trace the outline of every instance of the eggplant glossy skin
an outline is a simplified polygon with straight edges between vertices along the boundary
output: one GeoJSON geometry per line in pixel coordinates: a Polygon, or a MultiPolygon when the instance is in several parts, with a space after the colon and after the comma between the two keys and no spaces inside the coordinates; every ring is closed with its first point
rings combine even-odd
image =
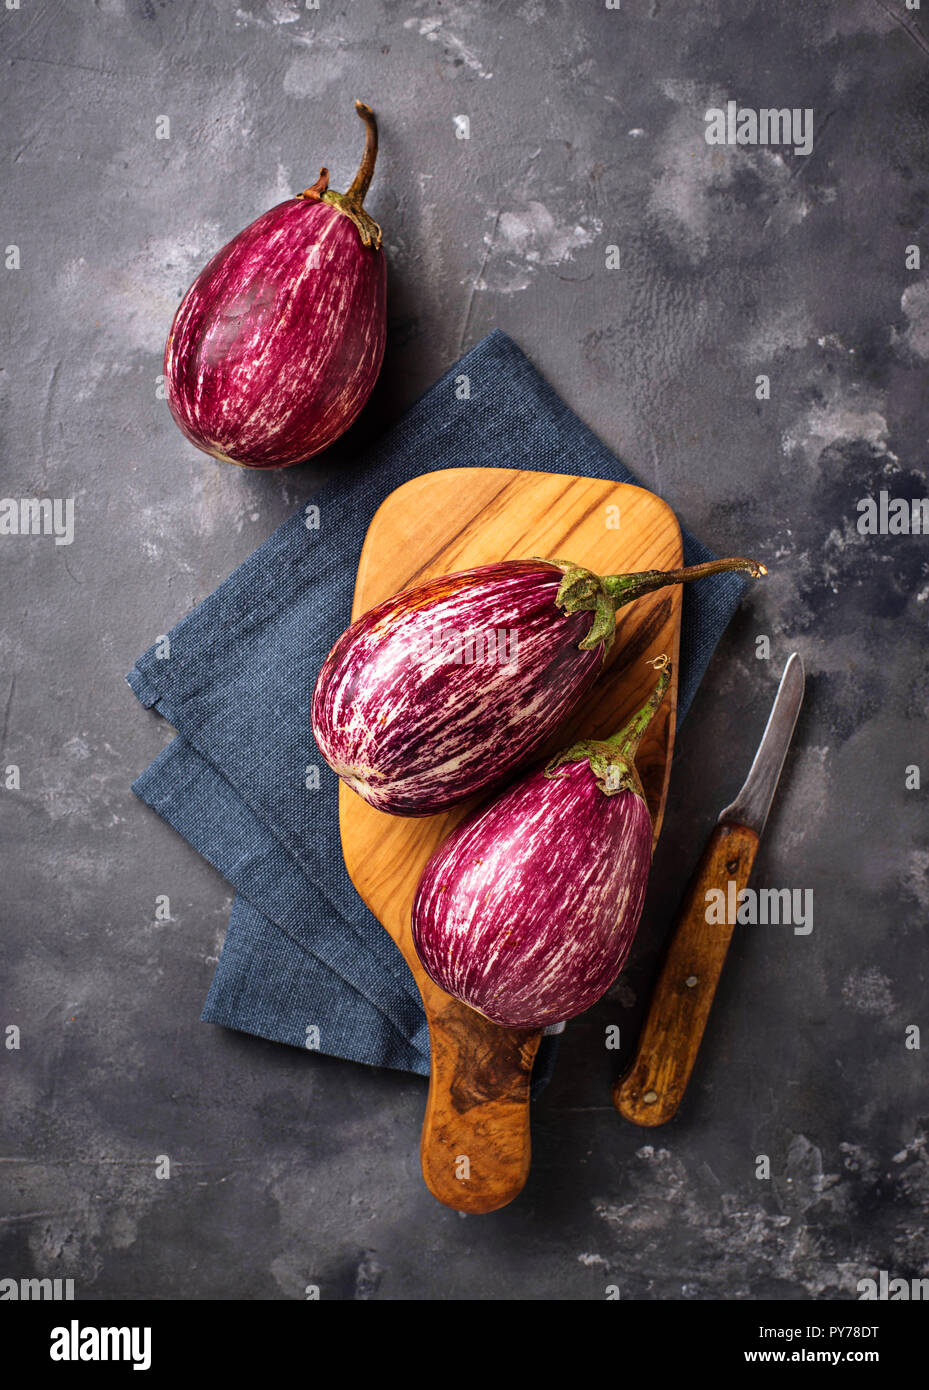
{"type": "Polygon", "coordinates": [[[166,346],[164,368],[168,405],[182,432],[199,448],[219,459],[257,468],[290,466],[324,450],[352,424],[371,393],[383,360],[386,335],[386,275],[384,251],[363,245],[352,219],[327,202],[293,198],[265,212],[217,253],[190,287],[178,308],[166,346]]]}
{"type": "Polygon", "coordinates": [[[563,573],[545,561],[506,561],[435,579],[390,598],[359,618],[340,638],[321,669],[313,699],[313,729],[320,751],[337,774],[370,804],[383,811],[410,816],[435,814],[506,781],[515,769],[536,754],[583,699],[602,668],[603,646],[580,652],[578,645],[591,628],[590,611],[567,615],[554,603],[563,573]]]}
{"type": "Polygon", "coordinates": [[[500,1025],[515,1028],[541,1028],[576,1015],[600,999],[622,968],[635,936],[644,901],[652,853],[652,823],[644,799],[629,789],[607,796],[598,785],[587,759],[562,765],[550,778],[542,769],[529,774],[464,823],[431,855],[414,899],[412,922],[414,944],[425,969],[436,985],[500,1025]]]}

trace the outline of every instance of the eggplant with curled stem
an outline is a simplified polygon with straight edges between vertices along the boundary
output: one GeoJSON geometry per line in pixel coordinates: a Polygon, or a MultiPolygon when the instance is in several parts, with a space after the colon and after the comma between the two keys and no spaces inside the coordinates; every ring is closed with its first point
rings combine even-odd
{"type": "Polygon", "coordinates": [[[647,702],[617,734],[605,740],[579,742],[564,750],[544,768],[530,773],[457,828],[432,855],[420,879],[412,911],[413,942],[427,974],[442,989],[503,1027],[539,1029],[576,1015],[598,1000],[620,972],[631,947],[643,907],[652,854],[652,821],[634,763],[639,743],[668,688],[671,668],[666,655],[653,662],[661,674],[647,702]]]}

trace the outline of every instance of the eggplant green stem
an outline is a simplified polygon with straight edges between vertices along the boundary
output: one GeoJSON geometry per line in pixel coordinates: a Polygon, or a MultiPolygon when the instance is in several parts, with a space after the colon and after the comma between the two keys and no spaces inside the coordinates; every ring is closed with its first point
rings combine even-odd
{"type": "Polygon", "coordinates": [[[554,559],[544,561],[562,570],[563,578],[555,598],[556,604],[567,614],[585,610],[593,611],[594,617],[587,635],[578,645],[580,650],[592,650],[602,643],[604,656],[609,650],[615,637],[615,613],[619,608],[649,592],[674,584],[690,582],[711,575],[727,572],[742,572],[755,579],[767,573],[765,565],[744,557],[733,557],[668,571],[653,570],[602,577],[587,569],[571,562],[554,559]]]}
{"type": "Polygon", "coordinates": [[[620,748],[628,758],[634,759],[643,736],[662,701],[670,683],[671,673],[671,659],[664,653],[648,662],[659,674],[659,678],[648,700],[632,717],[624,727],[605,741],[609,745],[620,748]]]}
{"type": "Polygon", "coordinates": [[[708,562],[672,571],[646,571],[641,573],[603,577],[602,583],[607,593],[621,603],[626,603],[643,594],[672,584],[687,582],[725,572],[742,572],[755,579],[767,574],[767,567],[743,556],[708,562]]]}
{"type": "Polygon", "coordinates": [[[558,769],[565,764],[579,762],[586,759],[603,794],[611,796],[623,791],[631,791],[645,800],[644,792],[635,764],[635,758],[644,735],[661,704],[670,684],[672,668],[669,657],[663,653],[648,663],[661,673],[647,701],[617,733],[604,740],[586,740],[578,742],[560,753],[546,766],[545,775],[550,778],[558,775],[558,769]]]}
{"type": "Polygon", "coordinates": [[[355,105],[356,112],[366,125],[365,147],[357,173],[346,194],[328,188],[328,169],[322,169],[317,183],[296,196],[313,201],[321,201],[335,207],[352,221],[358,230],[363,245],[378,250],[382,247],[382,230],[362,206],[373,176],[378,150],[378,130],[376,118],[372,108],[357,99],[355,105]]]}

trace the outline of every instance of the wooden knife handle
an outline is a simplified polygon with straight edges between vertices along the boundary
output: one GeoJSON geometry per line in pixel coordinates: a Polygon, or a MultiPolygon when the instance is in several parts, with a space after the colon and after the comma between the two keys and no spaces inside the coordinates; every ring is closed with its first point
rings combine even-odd
{"type": "Polygon", "coordinates": [[[735,882],[735,893],[747,886],[758,845],[758,835],[748,827],[724,824],[716,827],[687,891],[677,922],[674,926],[630,1069],[613,1087],[613,1102],[621,1114],[635,1124],[652,1127],[668,1122],[678,1110],[692,1071],[734,929],[731,923],[707,924],[706,890],[717,888],[726,893],[728,883],[735,882]]]}
{"type": "Polygon", "coordinates": [[[428,1188],[439,1201],[461,1212],[480,1213],[493,1211],[512,1201],[526,1183],[530,1165],[529,1089],[533,1064],[541,1037],[540,1031],[503,1029],[456,1000],[445,996],[447,1002],[430,1020],[431,1052],[431,1076],[421,1140],[422,1171],[428,1188]]]}

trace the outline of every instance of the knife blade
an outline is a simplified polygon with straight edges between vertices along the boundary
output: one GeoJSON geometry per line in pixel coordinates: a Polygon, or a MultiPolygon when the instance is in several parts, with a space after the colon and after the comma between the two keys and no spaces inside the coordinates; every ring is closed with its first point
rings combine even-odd
{"type": "Polygon", "coordinates": [[[619,1113],[636,1124],[653,1128],[670,1120],[680,1106],[695,1063],[733,931],[734,922],[707,923],[707,890],[721,889],[729,902],[728,884],[734,883],[736,896],[747,885],[792,738],[804,694],[805,676],[801,656],[794,652],[787,661],[767,724],[747,777],[735,800],[722,811],[687,891],[673,928],[631,1066],[613,1087],[613,1101],[619,1113]]]}

